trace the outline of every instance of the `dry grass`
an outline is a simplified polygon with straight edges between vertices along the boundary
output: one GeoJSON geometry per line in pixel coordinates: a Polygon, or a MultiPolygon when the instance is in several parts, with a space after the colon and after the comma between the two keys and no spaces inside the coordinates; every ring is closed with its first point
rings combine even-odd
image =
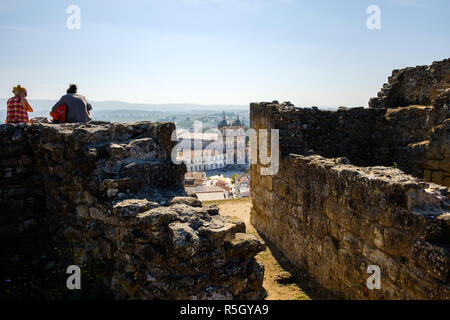
{"type": "MultiPolygon", "coordinates": [[[[268,295],[267,300],[311,300],[310,296],[302,290],[297,280],[293,275],[280,265],[279,261],[283,262],[283,258],[278,257],[278,261],[275,257],[275,250],[268,247],[264,252],[259,253],[256,258],[258,262],[262,263],[265,267],[265,273],[263,286],[266,290],[268,295]]],[[[212,201],[204,202],[205,205],[210,205],[214,204],[219,207],[221,216],[236,217],[245,222],[247,228],[247,232],[254,235],[263,241],[264,241],[260,236],[256,230],[250,223],[251,199],[247,198],[242,199],[237,199],[221,201],[212,201]]]]}

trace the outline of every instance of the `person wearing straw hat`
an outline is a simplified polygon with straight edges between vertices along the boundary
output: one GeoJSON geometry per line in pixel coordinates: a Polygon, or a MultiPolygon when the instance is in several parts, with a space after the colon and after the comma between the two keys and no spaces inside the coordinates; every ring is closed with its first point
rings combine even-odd
{"type": "Polygon", "coordinates": [[[29,104],[26,98],[27,96],[27,91],[23,86],[17,85],[13,90],[14,97],[8,99],[7,104],[7,118],[5,122],[13,124],[25,123],[29,123],[28,112],[33,112],[32,108],[29,104]]]}

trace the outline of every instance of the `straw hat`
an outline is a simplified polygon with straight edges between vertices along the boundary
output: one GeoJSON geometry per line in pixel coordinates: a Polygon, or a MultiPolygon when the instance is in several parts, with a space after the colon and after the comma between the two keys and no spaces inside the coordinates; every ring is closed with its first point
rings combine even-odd
{"type": "Polygon", "coordinates": [[[14,95],[18,96],[22,96],[26,95],[27,89],[19,85],[18,84],[15,88],[14,86],[12,93],[13,91],[14,95]]]}

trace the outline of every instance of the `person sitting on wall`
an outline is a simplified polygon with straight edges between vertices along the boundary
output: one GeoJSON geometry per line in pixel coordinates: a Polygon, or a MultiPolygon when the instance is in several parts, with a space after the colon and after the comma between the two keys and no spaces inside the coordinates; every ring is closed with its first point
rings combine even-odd
{"type": "Polygon", "coordinates": [[[13,124],[25,123],[29,123],[28,112],[33,112],[33,110],[26,99],[27,95],[27,90],[19,85],[17,85],[13,90],[14,97],[8,99],[7,104],[7,118],[5,122],[13,124]]]}
{"type": "Polygon", "coordinates": [[[68,90],[66,95],[62,96],[60,100],[56,103],[52,109],[52,112],[55,112],[60,106],[65,105],[66,109],[66,117],[65,122],[70,123],[83,123],[91,121],[90,112],[92,110],[92,106],[88,103],[85,97],[77,93],[78,89],[76,84],[71,84],[68,90]]]}

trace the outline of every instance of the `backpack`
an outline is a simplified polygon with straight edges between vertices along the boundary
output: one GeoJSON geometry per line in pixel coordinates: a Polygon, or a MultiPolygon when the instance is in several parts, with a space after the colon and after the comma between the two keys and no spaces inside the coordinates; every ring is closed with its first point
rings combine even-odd
{"type": "Polygon", "coordinates": [[[61,104],[63,105],[58,106],[54,111],[50,112],[50,116],[53,118],[53,122],[56,123],[66,123],[66,118],[67,108],[65,104],[61,104]]]}

